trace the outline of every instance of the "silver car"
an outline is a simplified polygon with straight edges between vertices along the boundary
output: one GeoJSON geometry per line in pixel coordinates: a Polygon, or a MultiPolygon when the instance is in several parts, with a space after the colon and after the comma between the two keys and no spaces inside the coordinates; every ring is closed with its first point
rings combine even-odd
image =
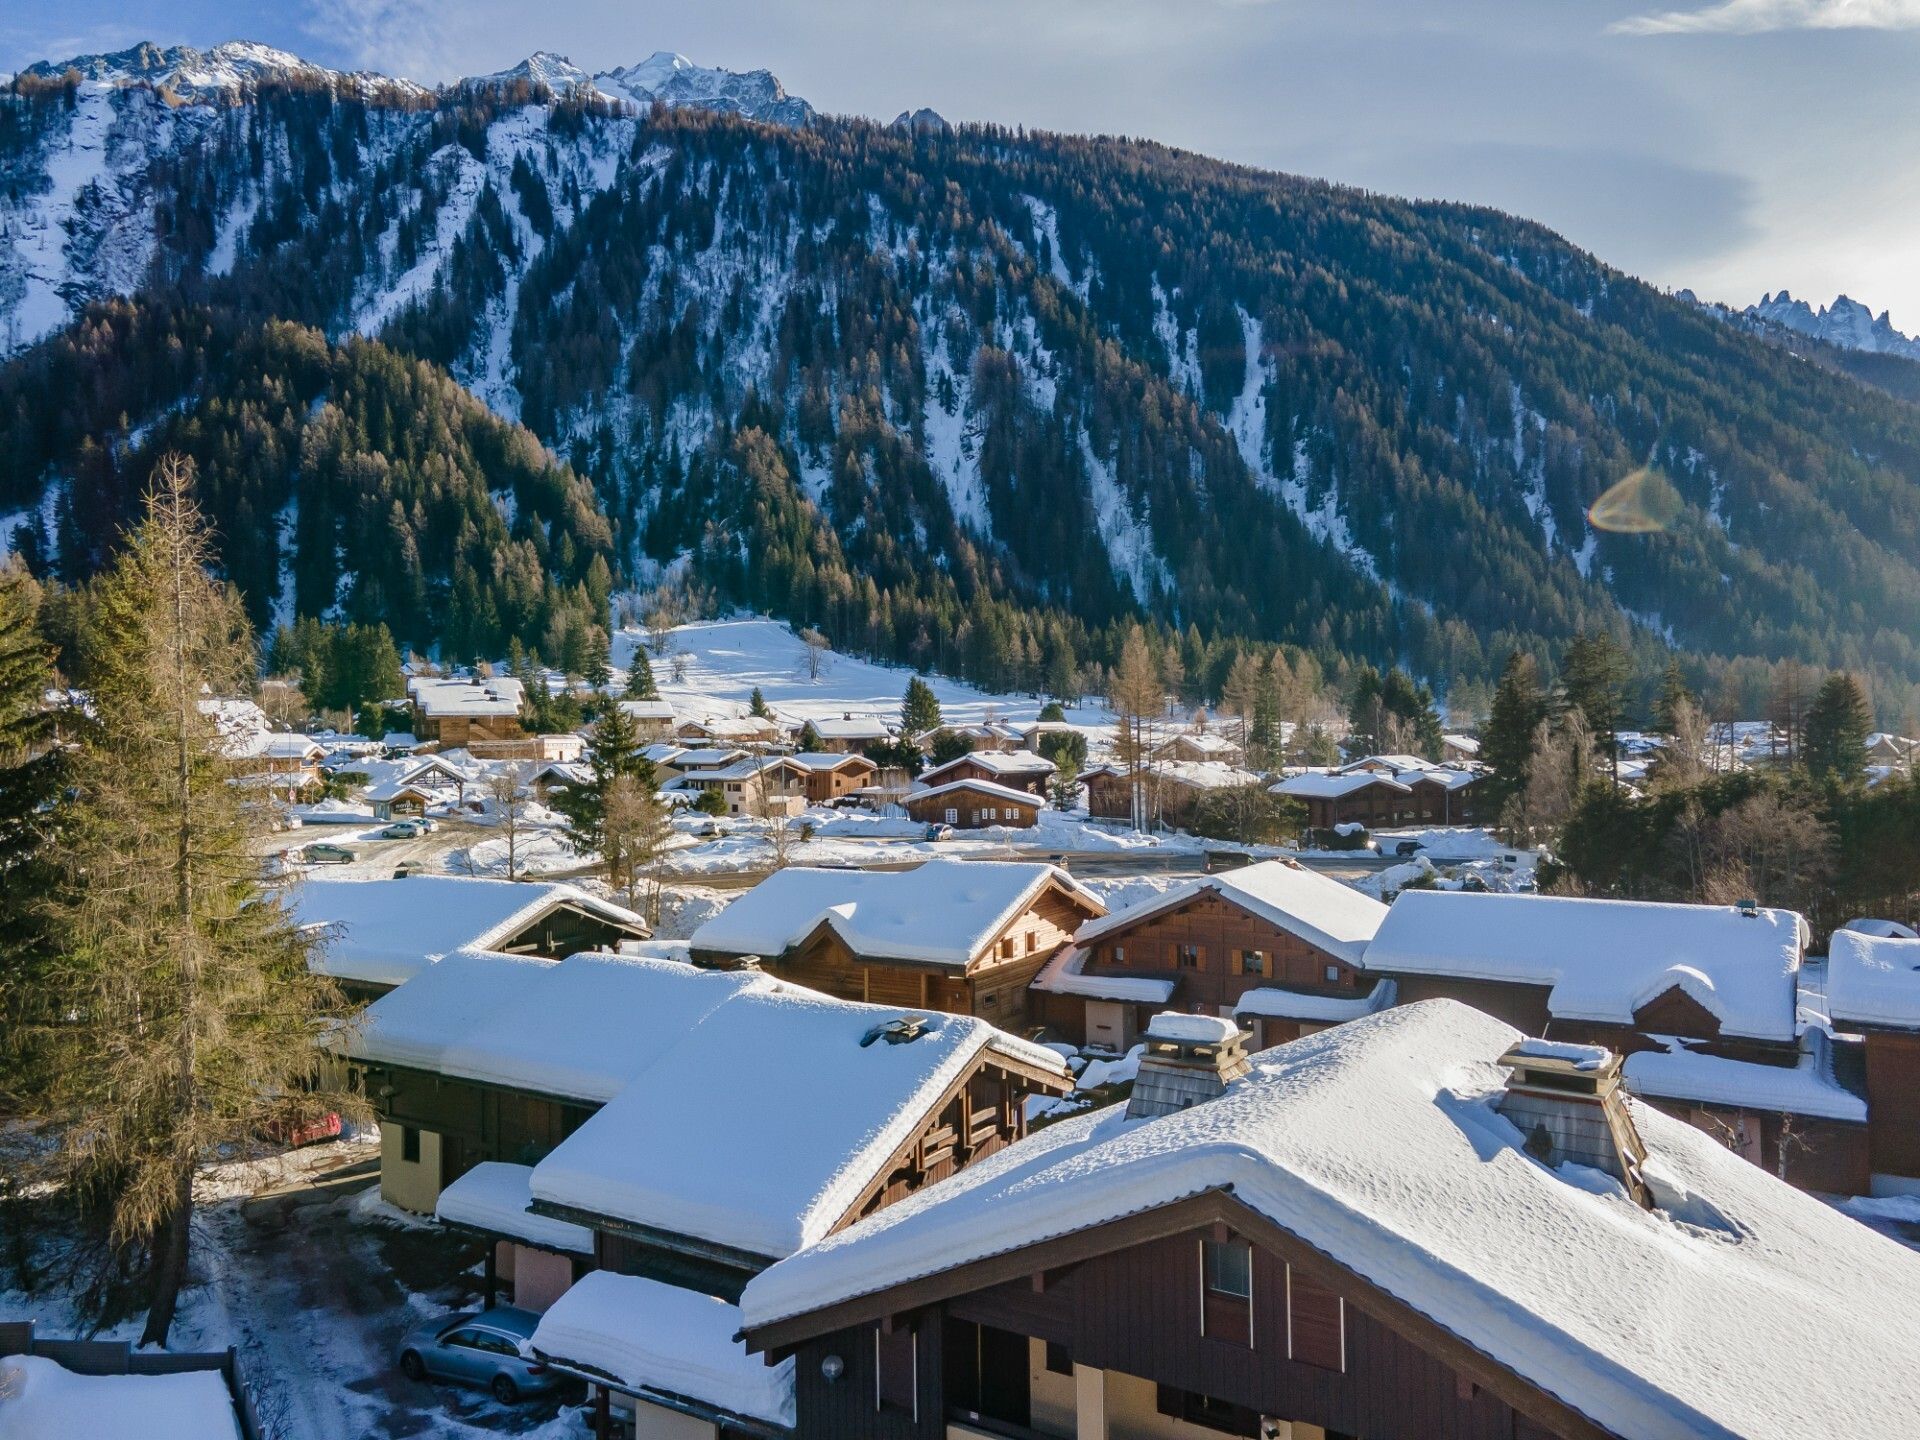
{"type": "Polygon", "coordinates": [[[540,1319],[532,1312],[512,1307],[497,1308],[442,1318],[414,1330],[403,1340],[398,1364],[409,1380],[442,1379],[484,1386],[502,1403],[511,1404],[525,1396],[553,1389],[561,1378],[546,1365],[533,1358],[527,1345],[540,1319]]]}

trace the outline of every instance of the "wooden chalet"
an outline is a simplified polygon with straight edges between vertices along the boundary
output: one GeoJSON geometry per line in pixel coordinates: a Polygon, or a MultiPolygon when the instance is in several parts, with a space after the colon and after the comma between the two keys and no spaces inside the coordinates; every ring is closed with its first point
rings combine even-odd
{"type": "Polygon", "coordinates": [[[921,783],[931,789],[962,781],[984,782],[1029,793],[1044,803],[1055,771],[1055,765],[1044,756],[1024,751],[975,751],[924,771],[920,777],[921,783]]]}
{"type": "Polygon", "coordinates": [[[676,715],[670,702],[656,698],[652,699],[624,699],[619,702],[619,707],[625,716],[633,721],[643,743],[671,739],[675,735],[676,715]]]}
{"type": "Polygon", "coordinates": [[[1810,1188],[1858,1194],[1867,1184],[1867,1111],[1847,1051],[1801,1035],[1797,1019],[1798,979],[1808,937],[1806,921],[1795,913],[1752,906],[1712,906],[1414,890],[1399,895],[1364,953],[1365,970],[1377,980],[1392,980],[1399,1004],[1444,996],[1471,1005],[1538,1037],[1604,1046],[1626,1056],[1627,1083],[1652,1102],[1699,1125],[1760,1166],[1810,1188]]]}
{"type": "Polygon", "coordinates": [[[1464,767],[1435,765],[1413,756],[1368,756],[1333,771],[1308,771],[1288,776],[1271,787],[1274,793],[1300,801],[1306,809],[1310,829],[1329,830],[1341,825],[1358,824],[1370,830],[1420,825],[1448,826],[1474,823],[1477,817],[1476,799],[1481,773],[1464,767]]]}
{"type": "Polygon", "coordinates": [[[1683,1435],[1907,1435],[1920,1389],[1906,1346],[1920,1315],[1920,1258],[1733,1157],[1698,1132],[1622,1099],[1614,1056],[1584,1047],[1542,1047],[1488,1016],[1445,1001],[1384,1013],[1281,1049],[1237,1079],[1233,1040],[1182,1035],[1154,1048],[1141,1070],[1216,1065],[1214,1095],[1182,1109],[1112,1107],[1047,1127],[1010,1151],[755,1277],[740,1301],[748,1347],[796,1367],[796,1433],[805,1440],[1077,1440],[1224,1435],[1302,1440],[1644,1440],[1683,1435]],[[1871,1304],[1834,1274],[1875,1275],[1871,1304]],[[1657,1192],[1637,1183],[1643,1166],[1672,1182],[1657,1192]],[[1693,1223],[1711,1212],[1724,1234],[1693,1223]]]}
{"type": "Polygon", "coordinates": [[[965,778],[910,792],[901,797],[901,804],[910,818],[919,822],[962,829],[978,829],[994,827],[1031,828],[1036,825],[1045,801],[1031,792],[986,780],[965,778]]]}
{"type": "Polygon", "coordinates": [[[332,977],[354,1000],[371,1000],[390,991],[455,951],[472,949],[555,960],[577,953],[650,938],[651,933],[643,917],[570,885],[426,875],[376,880],[307,879],[290,892],[289,903],[295,922],[318,933],[322,941],[313,961],[314,970],[332,977]]]}
{"type": "Polygon", "coordinates": [[[905,872],[790,867],[769,877],[696,931],[690,942],[694,963],[724,969],[754,958],[767,972],[837,997],[979,1016],[1014,1031],[1029,1023],[1028,986],[1038,972],[1086,921],[1105,914],[1105,907],[1063,871],[1043,864],[935,860],[905,872]]]}
{"type": "Polygon", "coordinates": [[[407,688],[412,710],[412,733],[421,744],[437,744],[445,748],[469,747],[478,742],[523,740],[527,734],[520,720],[524,689],[520,681],[511,677],[463,678],[416,676],[408,680],[407,688]]]}
{"type": "Polygon", "coordinates": [[[1110,763],[1085,769],[1075,778],[1084,788],[1089,816],[1133,823],[1137,818],[1147,827],[1183,828],[1192,825],[1200,805],[1210,791],[1259,783],[1260,776],[1220,762],[1167,759],[1141,770],[1136,777],[1110,763]],[[1134,810],[1136,779],[1143,814],[1136,818],[1134,810]]]}
{"type": "Polygon", "coordinates": [[[881,781],[881,769],[876,762],[859,753],[802,753],[785,757],[788,764],[804,771],[805,795],[810,804],[829,804],[881,781]]]}
{"type": "Polygon", "coordinates": [[[1834,1028],[1862,1036],[1868,1121],[1869,1187],[1874,1194],[1920,1194],[1920,940],[1847,928],[1835,932],[1830,939],[1827,1002],[1834,1028]]]}
{"type": "Polygon", "coordinates": [[[814,719],[809,722],[818,736],[820,752],[847,755],[860,754],[866,746],[890,743],[894,737],[892,727],[875,716],[856,716],[848,711],[839,718],[814,719]]]}
{"type": "Polygon", "coordinates": [[[488,1240],[488,1296],[504,1281],[515,1304],[545,1312],[535,1350],[593,1386],[602,1435],[618,1409],[642,1435],[783,1435],[791,1432],[791,1367],[776,1375],[737,1345],[738,1314],[719,1324],[751,1277],[779,1259],[1011,1145],[1026,1134],[1026,1098],[1065,1093],[1072,1083],[1060,1057],[977,1020],[826,999],[749,969],[721,972],[647,958],[584,954],[555,965],[462,951],[379,1001],[344,1043],[388,1127],[436,1159],[432,1174],[383,1153],[382,1185],[389,1198],[488,1240]]]}
{"type": "Polygon", "coordinates": [[[1155,900],[1088,922],[1034,980],[1033,1015],[1067,1040],[1123,1052],[1132,1046],[1152,1015],[1169,1008],[1232,1017],[1244,1003],[1255,1049],[1293,1040],[1326,1024],[1366,1014],[1388,998],[1363,967],[1363,955],[1388,908],[1350,887],[1288,861],[1268,861],[1196,880],[1155,900]]]}

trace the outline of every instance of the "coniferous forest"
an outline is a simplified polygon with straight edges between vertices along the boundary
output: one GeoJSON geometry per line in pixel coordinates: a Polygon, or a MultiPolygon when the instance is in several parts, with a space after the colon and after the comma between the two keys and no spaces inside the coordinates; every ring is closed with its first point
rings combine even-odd
{"type": "MultiPolygon", "coordinates": [[[[1248,170],[1148,143],[969,127],[911,132],[838,119],[794,130],[689,110],[640,115],[531,88],[386,95],[283,83],[251,91],[153,164],[153,254],[137,294],[107,298],[0,368],[0,511],[35,511],[16,539],[39,572],[78,581],[108,555],[159,453],[191,455],[227,570],[262,633],[297,614],[385,624],[402,644],[460,660],[521,644],[549,656],[606,616],[607,595],[671,577],[719,603],[754,606],[821,629],[838,645],[1003,686],[1073,692],[1142,620],[1157,651],[1178,648],[1194,693],[1215,696],[1237,657],[1281,645],[1339,671],[1364,661],[1484,691],[1514,648],[1547,665],[1573,635],[1609,631],[1654,676],[1674,649],[1696,689],[1761,698],[1786,660],[1859,671],[1887,717],[1911,707],[1920,681],[1920,409],[1633,280],[1526,220],[1248,170]],[[1617,483],[1641,473],[1672,502],[1657,528],[1596,529],[1587,511],[1617,483]]],[[[44,80],[0,97],[0,167],[9,186],[32,188],[67,96],[44,80]]]]}

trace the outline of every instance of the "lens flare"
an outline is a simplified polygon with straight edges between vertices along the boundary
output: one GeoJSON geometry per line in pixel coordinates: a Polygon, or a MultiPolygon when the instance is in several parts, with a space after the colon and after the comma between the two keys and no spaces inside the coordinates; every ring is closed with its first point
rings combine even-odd
{"type": "Polygon", "coordinates": [[[1588,511],[1589,522],[1597,529],[1620,534],[1645,534],[1666,531],[1680,515],[1684,502],[1675,488],[1657,471],[1643,467],[1625,476],[1599,496],[1588,511]]]}

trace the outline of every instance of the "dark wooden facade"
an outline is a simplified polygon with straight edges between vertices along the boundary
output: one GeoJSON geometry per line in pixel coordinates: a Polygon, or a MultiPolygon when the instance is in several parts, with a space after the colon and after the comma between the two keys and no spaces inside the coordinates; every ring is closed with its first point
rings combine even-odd
{"type": "Polygon", "coordinates": [[[1870,1122],[1871,1171],[1878,1175],[1920,1180],[1920,1032],[1874,1029],[1865,1033],[1865,1066],[1870,1122]]]}
{"type": "Polygon", "coordinates": [[[377,1064],[360,1066],[361,1080],[381,1122],[434,1133],[442,1137],[439,1185],[443,1188],[483,1160],[535,1165],[600,1108],[598,1103],[536,1094],[407,1068],[377,1064]]]}
{"type": "Polygon", "coordinates": [[[930,788],[966,780],[990,782],[1010,789],[1025,791],[1044,802],[1053,774],[1051,769],[1040,770],[1037,766],[1031,774],[1002,774],[982,764],[971,755],[966,755],[926,771],[919,779],[930,788]]]}
{"type": "Polygon", "coordinates": [[[994,826],[1029,828],[1037,824],[1043,801],[1026,792],[1018,800],[1003,792],[995,781],[995,789],[976,789],[962,782],[948,782],[960,784],[961,788],[908,794],[901,801],[909,817],[916,821],[931,824],[946,824],[961,829],[986,828],[994,826]]]}
{"type": "Polygon", "coordinates": [[[1093,912],[1079,898],[1058,884],[1048,883],[1025,909],[1011,917],[980,947],[964,968],[857,954],[830,926],[822,925],[786,954],[763,961],[765,969],[778,977],[846,999],[979,1016],[1007,1030],[1017,1031],[1030,1022],[1028,987],[1036,974],[1093,912]]]}
{"type": "MultiPolygon", "coordinates": [[[[1215,891],[1205,890],[1179,906],[1147,914],[1134,923],[1099,936],[1081,970],[1086,976],[1161,979],[1173,982],[1172,996],[1165,1006],[1134,1006],[1136,1028],[1160,1008],[1228,1016],[1246,990],[1275,986],[1310,994],[1356,1000],[1370,989],[1374,980],[1339,958],[1215,891]]],[[[1072,996],[1044,995],[1040,1015],[1073,1043],[1087,1043],[1084,999],[1072,996]]],[[[1278,1026],[1268,1044],[1297,1037],[1278,1026]]]]}
{"type": "Polygon", "coordinates": [[[1598,1440],[1606,1431],[1231,1198],[1213,1193],[749,1334],[749,1345],[797,1353],[799,1437],[812,1440],[936,1440],[952,1423],[1015,1436],[1073,1436],[1073,1413],[1060,1413],[1062,1370],[1099,1371],[1111,1434],[1137,1433],[1142,1415],[1182,1416],[1215,1433],[1254,1436],[1261,1416],[1320,1426],[1330,1434],[1376,1440],[1598,1440]],[[1222,1243],[1250,1249],[1251,1297],[1238,1300],[1211,1292],[1204,1277],[1204,1246],[1222,1243]],[[845,1373],[827,1382],[821,1362],[839,1356],[845,1373]]]}
{"type": "Polygon", "coordinates": [[[1370,830],[1421,825],[1460,825],[1476,823],[1478,780],[1451,790],[1435,779],[1423,779],[1420,772],[1407,772],[1398,776],[1398,784],[1409,787],[1403,791],[1383,778],[1336,798],[1297,796],[1306,807],[1308,827],[1315,829],[1331,829],[1338,825],[1358,823],[1370,830]]]}

